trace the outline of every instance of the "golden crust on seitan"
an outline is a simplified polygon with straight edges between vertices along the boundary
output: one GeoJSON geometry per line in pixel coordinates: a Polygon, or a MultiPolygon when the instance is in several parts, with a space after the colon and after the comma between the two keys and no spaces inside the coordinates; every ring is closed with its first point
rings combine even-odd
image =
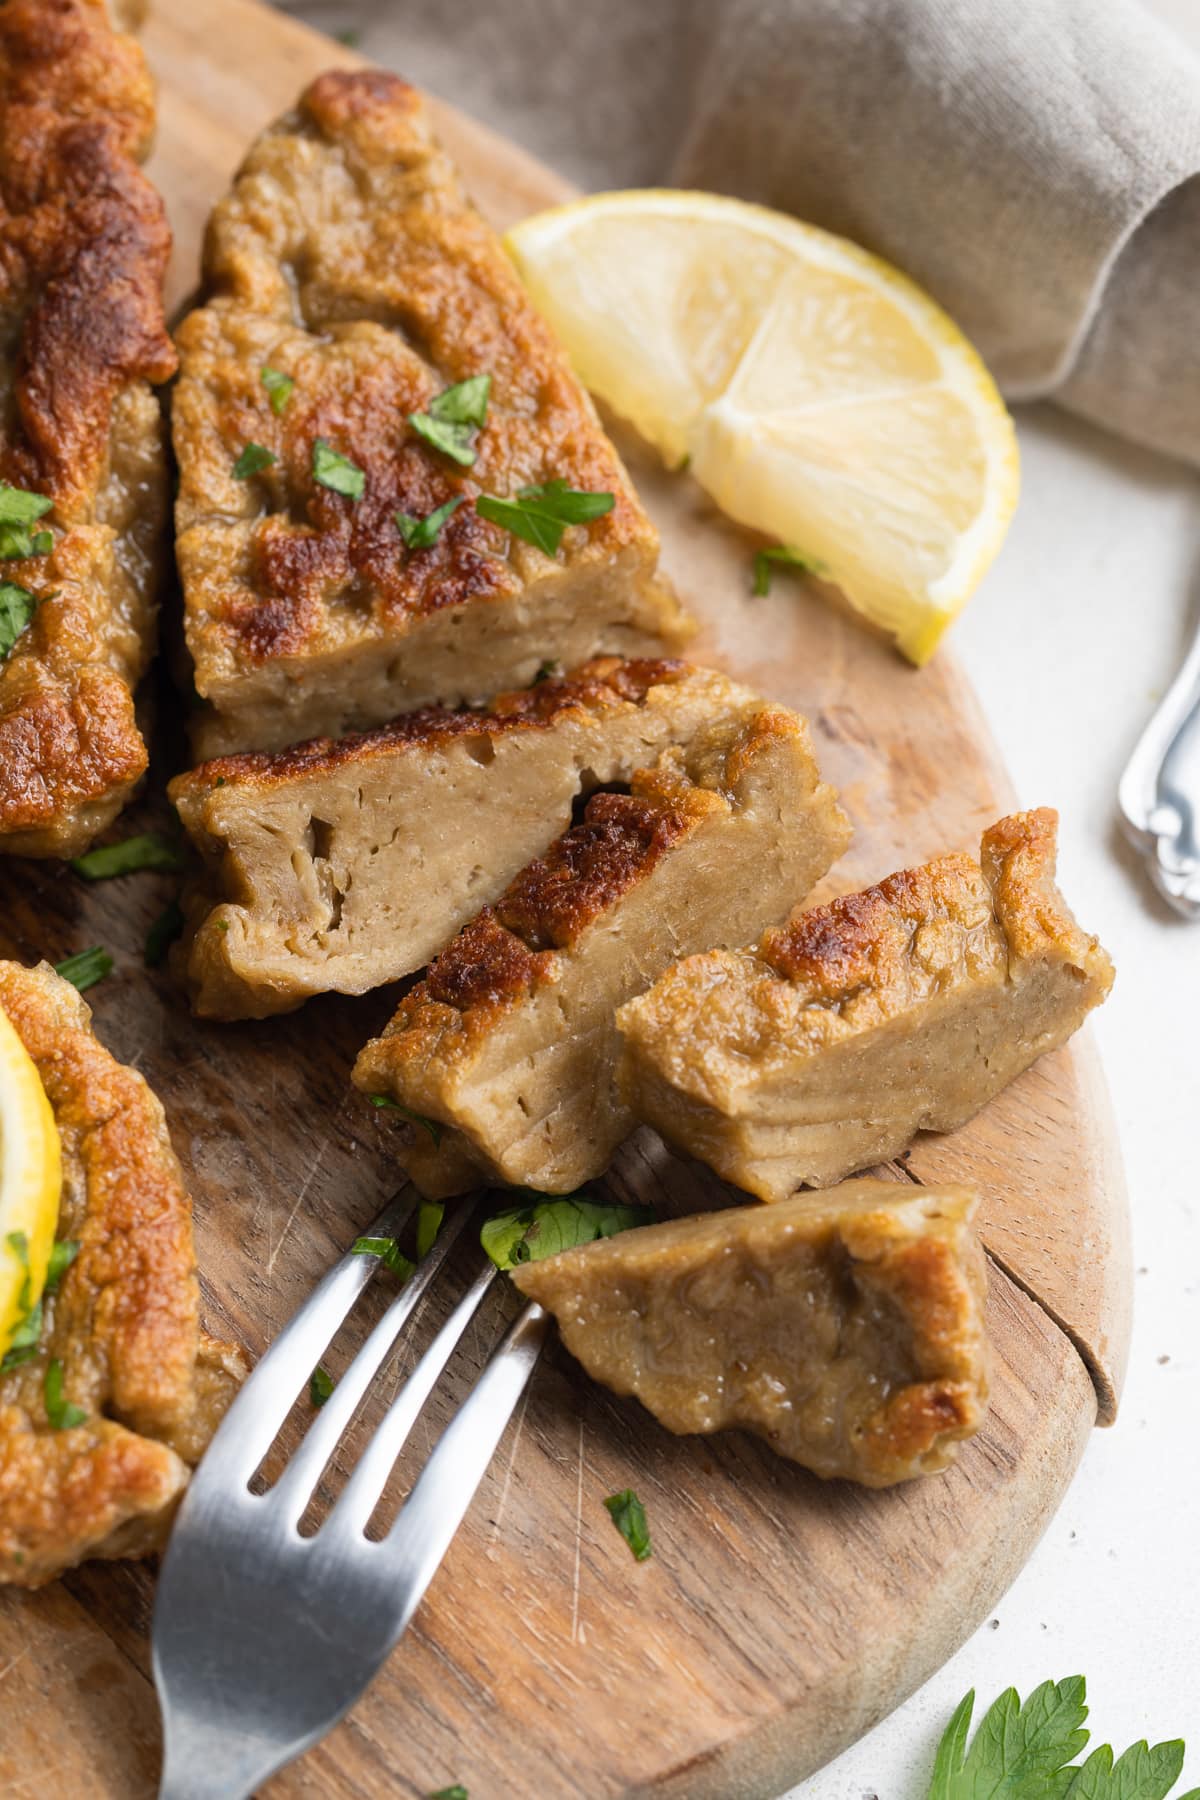
{"type": "Polygon", "coordinates": [[[496,1181],[554,1192],[570,1191],[602,1171],[633,1121],[613,1090],[612,1072],[618,1046],[612,1009],[645,986],[687,945],[742,942],[785,911],[795,884],[807,892],[844,847],[850,831],[831,790],[820,782],[804,721],[782,709],[759,706],[748,715],[719,717],[687,747],[667,750],[654,769],[634,773],[629,794],[601,793],[590,799],[582,821],[516,877],[494,907],[484,907],[403,999],[385,1033],[360,1054],[353,1078],[363,1091],[385,1094],[436,1124],[438,1144],[419,1126],[398,1132],[403,1164],[423,1191],[437,1196],[496,1181]]]}
{"type": "Polygon", "coordinates": [[[63,1190],[57,1235],[81,1246],[55,1293],[45,1295],[43,1326],[35,1356],[0,1377],[0,1581],[34,1588],[86,1558],[140,1555],[160,1546],[188,1476],[244,1372],[240,1353],[202,1333],[188,1198],[159,1103],[140,1075],[115,1061],[91,1033],[89,1010],[75,989],[44,965],[34,969],[1,962],[0,1004],[37,1065],[63,1144],[63,1190]],[[87,1412],[85,1423],[58,1431],[49,1426],[44,1399],[47,1367],[54,1359],[62,1364],[64,1398],[87,1412]]]}
{"type": "Polygon", "coordinates": [[[626,1104],[673,1143],[708,1163],[723,1177],[765,1200],[779,1200],[803,1184],[822,1186],[900,1153],[921,1129],[948,1131],[960,1126],[1038,1057],[1065,1042],[1108,993],[1114,973],[1106,951],[1078,928],[1054,882],[1057,814],[1043,809],[1003,819],[983,834],[980,865],[965,855],[947,856],[805,913],[766,933],[756,950],[697,954],[669,969],[651,990],[623,1007],[616,1021],[625,1041],[618,1078],[626,1104]]]}
{"type": "Polygon", "coordinates": [[[982,1422],[988,1391],[984,1259],[971,1225],[977,1197],[961,1188],[915,1189],[906,1184],[862,1180],[770,1207],[740,1207],[637,1229],[513,1269],[513,1279],[522,1292],[555,1314],[564,1343],[595,1379],[622,1395],[635,1395],[669,1431],[688,1434],[742,1426],[765,1438],[775,1450],[826,1478],[845,1477],[877,1488],[945,1468],[982,1422]]]}
{"type": "Polygon", "coordinates": [[[176,780],[169,790],[204,867],[185,899],[188,929],[179,952],[197,1013],[222,1017],[262,1016],[294,1007],[316,992],[360,992],[420,969],[479,908],[498,899],[508,882],[568,826],[576,797],[604,783],[623,782],[673,744],[688,745],[717,718],[752,717],[763,705],[758,697],[719,674],[677,662],[607,659],[492,701],[485,712],[423,709],[366,734],[216,760],[176,780]]]}
{"type": "Polygon", "coordinates": [[[211,221],[204,269],[212,297],[179,330],[182,371],[172,410],[179,479],[177,548],[197,690],[211,705],[195,726],[199,754],[278,747],[304,736],[378,724],[403,711],[435,703],[458,704],[531,680],[544,658],[575,664],[601,649],[634,655],[682,635],[682,615],[656,577],[657,538],[590,403],[491,231],[467,200],[454,167],[432,135],[422,98],[402,80],[375,70],[324,74],[256,143],[211,221]],[[481,492],[504,497],[547,479],[616,496],[609,515],[568,529],[558,555],[549,556],[478,515],[473,501],[481,492]],[[449,386],[481,374],[492,377],[486,422],[474,439],[475,464],[465,468],[423,440],[407,421],[449,386]],[[365,472],[365,492],[357,502],[316,482],[311,462],[320,437],[365,472]],[[421,517],[455,499],[461,502],[430,547],[406,550],[395,514],[421,517]],[[233,463],[250,441],[272,451],[277,462],[247,481],[234,478],[233,463]],[[266,365],[296,384],[279,414],[262,382],[266,365]]]}
{"type": "Polygon", "coordinates": [[[176,363],[162,316],[162,283],[171,241],[161,202],[132,159],[147,150],[153,121],[153,92],[139,47],[109,29],[103,7],[88,0],[10,0],[0,11],[0,377],[7,398],[0,432],[0,482],[52,498],[53,553],[0,563],[0,577],[27,590],[40,604],[0,668],[0,848],[20,854],[68,856],[81,850],[117,813],[146,767],[146,752],[134,718],[132,691],[151,655],[166,509],[165,451],[159,406],[149,384],[168,379],[176,363]]]}

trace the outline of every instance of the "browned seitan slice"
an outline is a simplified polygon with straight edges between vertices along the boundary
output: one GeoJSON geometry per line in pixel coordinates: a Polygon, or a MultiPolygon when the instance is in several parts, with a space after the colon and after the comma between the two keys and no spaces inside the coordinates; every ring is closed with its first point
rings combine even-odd
{"type": "Polygon", "coordinates": [[[1109,992],[1114,967],[1097,940],[1080,931],[1054,883],[1057,815],[1044,809],[1005,818],[982,835],[981,865],[966,855],[951,855],[794,917],[782,929],[768,931],[756,950],[716,950],[683,960],[620,1011],[622,1094],[638,1116],[730,1181],[765,1200],[779,1201],[803,1184],[822,1186],[901,1153],[919,1130],[949,1131],[961,1125],[1041,1055],[1065,1042],[1109,992]]]}
{"type": "Polygon", "coordinates": [[[196,716],[195,749],[205,757],[368,727],[427,704],[464,704],[531,681],[545,660],[572,666],[601,651],[650,655],[685,636],[683,615],[656,574],[658,540],[587,397],[432,133],[422,98],[402,80],[376,70],[324,74],[256,143],[210,224],[204,271],[211,297],[180,329],[181,374],[172,409],[179,478],[177,551],[196,686],[209,708],[196,716]],[[608,515],[570,527],[552,555],[479,516],[479,494],[511,498],[522,488],[551,481],[616,498],[608,515]],[[448,388],[481,375],[491,377],[486,424],[471,437],[465,465],[432,445],[409,423],[448,388]],[[361,498],[331,490],[313,475],[318,439],[349,459],[365,476],[361,498]],[[432,545],[407,549],[396,514],[418,519],[458,502],[432,545]],[[249,443],[277,459],[245,480],[233,466],[249,443]],[[279,412],[261,377],[265,366],[295,383],[279,412]]]}
{"type": "Polygon", "coordinates": [[[385,1033],[360,1054],[353,1079],[366,1092],[385,1095],[431,1122],[398,1131],[401,1161],[421,1189],[434,1197],[496,1182],[566,1193],[601,1172],[633,1122],[611,1079],[618,1046],[613,1010],[693,946],[744,942],[787,910],[795,885],[807,892],[845,846],[850,831],[831,789],[820,782],[804,721],[780,708],[760,707],[751,716],[719,718],[688,747],[665,752],[654,769],[635,773],[629,794],[601,793],[589,802],[582,821],[517,877],[494,907],[484,907],[404,998],[385,1033]]]}
{"type": "Polygon", "coordinates": [[[518,1288],[555,1314],[564,1343],[594,1378],[621,1395],[634,1395],[673,1433],[708,1433],[735,1426],[755,1432],[780,1453],[825,1478],[845,1477],[875,1489],[945,1468],[984,1419],[988,1390],[984,1257],[971,1226],[977,1197],[963,1188],[915,1189],[906,1184],[862,1179],[771,1207],[740,1207],[637,1229],[513,1269],[518,1288]]]}
{"type": "Polygon", "coordinates": [[[0,663],[0,849],[25,855],[66,856],[79,852],[116,815],[146,767],[146,751],[135,720],[132,690],[152,655],[167,506],[164,432],[153,384],[168,379],[176,362],[163,322],[162,285],[171,241],[161,201],[135,164],[150,146],[154,96],[141,52],[132,40],[111,31],[99,0],[9,0],[0,10],[0,379],[6,399],[0,426],[0,483],[54,502],[37,527],[54,537],[49,554],[8,557],[0,563],[0,579],[25,596],[4,592],[0,613],[25,625],[0,663]]]}
{"type": "Polygon", "coordinates": [[[50,1101],[62,1143],[63,1186],[57,1235],[80,1246],[57,1291],[44,1297],[41,1335],[32,1356],[0,1374],[0,1581],[33,1588],[86,1559],[140,1556],[161,1546],[183,1488],[245,1370],[240,1352],[201,1331],[189,1201],[159,1103],[139,1073],[116,1062],[90,1030],[90,1011],[74,988],[48,968],[0,962],[0,1005],[32,1057],[50,1101]],[[61,1364],[63,1399],[86,1413],[84,1423],[54,1429],[45,1404],[47,1371],[53,1361],[61,1364]]]}
{"type": "Polygon", "coordinates": [[[623,783],[672,744],[688,746],[715,720],[749,719],[763,708],[761,699],[721,675],[679,663],[599,659],[570,674],[494,700],[485,712],[423,709],[367,734],[216,760],[176,780],[169,791],[204,867],[184,901],[189,926],[178,955],[198,1014],[225,1019],[285,1011],[324,990],[358,993],[419,970],[485,904],[496,902],[512,878],[570,824],[572,803],[599,785],[623,783]]]}

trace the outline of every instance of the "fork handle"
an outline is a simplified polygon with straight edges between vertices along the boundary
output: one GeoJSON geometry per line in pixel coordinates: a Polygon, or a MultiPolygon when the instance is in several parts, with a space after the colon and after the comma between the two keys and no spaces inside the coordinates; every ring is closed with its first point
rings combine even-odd
{"type": "Polygon", "coordinates": [[[1127,835],[1146,854],[1153,880],[1169,904],[1185,919],[1200,920],[1200,628],[1181,669],[1144,730],[1119,784],[1119,803],[1127,835]]]}

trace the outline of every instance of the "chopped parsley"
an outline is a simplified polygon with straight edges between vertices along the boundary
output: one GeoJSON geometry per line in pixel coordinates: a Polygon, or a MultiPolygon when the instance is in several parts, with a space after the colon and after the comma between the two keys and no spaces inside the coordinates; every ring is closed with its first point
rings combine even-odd
{"type": "Polygon", "coordinates": [[[114,967],[113,957],[101,947],[95,946],[75,954],[54,966],[56,973],[83,993],[109,975],[114,967]]]}
{"type": "Polygon", "coordinates": [[[319,437],[314,441],[312,453],[312,473],[315,480],[324,487],[356,502],[362,499],[365,488],[365,473],[352,460],[332,446],[325,438],[319,437]]]}
{"type": "Polygon", "coordinates": [[[400,1250],[395,1238],[362,1236],[356,1239],[351,1248],[351,1253],[357,1255],[373,1255],[379,1258],[383,1265],[403,1282],[408,1280],[415,1266],[400,1250]]]}
{"type": "Polygon", "coordinates": [[[53,549],[53,535],[45,530],[30,535],[29,526],[51,509],[54,503],[49,497],[0,483],[0,558],[7,559],[46,555],[53,549]]]}
{"type": "Polygon", "coordinates": [[[419,1207],[417,1220],[416,1247],[418,1260],[422,1259],[432,1248],[440,1231],[445,1212],[445,1203],[431,1201],[422,1201],[419,1207]]]}
{"type": "Polygon", "coordinates": [[[283,413],[294,390],[295,383],[292,377],[265,364],[260,371],[262,383],[267,392],[272,410],[277,417],[283,413]]]}
{"type": "Polygon", "coordinates": [[[754,555],[752,592],[755,597],[765,597],[770,591],[772,563],[784,564],[806,574],[824,575],[828,573],[828,565],[820,559],[807,553],[784,546],[776,546],[758,550],[754,555]]]}
{"type": "Polygon", "coordinates": [[[476,461],[476,452],[471,434],[486,424],[491,381],[491,375],[478,375],[453,385],[432,399],[427,411],[410,414],[408,422],[414,431],[428,443],[464,467],[470,467],[476,461]]]}
{"type": "Polygon", "coordinates": [[[627,1489],[606,1498],[604,1503],[617,1529],[625,1540],[636,1560],[641,1562],[650,1558],[652,1550],[645,1511],[641,1501],[632,1490],[627,1489]]]}
{"type": "Polygon", "coordinates": [[[407,1107],[385,1094],[373,1094],[368,1097],[375,1108],[396,1111],[409,1122],[420,1126],[430,1135],[435,1149],[441,1147],[442,1127],[438,1122],[407,1107]]]}
{"type": "Polygon", "coordinates": [[[24,1278],[17,1303],[23,1317],[11,1336],[8,1350],[0,1360],[0,1375],[4,1375],[32,1359],[36,1353],[43,1322],[43,1310],[41,1304],[32,1305],[32,1279],[29,1260],[28,1238],[24,1231],[14,1231],[7,1234],[6,1241],[24,1269],[24,1278]]]}
{"type": "Polygon", "coordinates": [[[577,1195],[539,1199],[530,1204],[500,1213],[484,1222],[481,1231],[481,1245],[498,1268],[506,1271],[524,1262],[537,1261],[586,1243],[655,1222],[652,1208],[591,1201],[584,1190],[577,1195]]]}
{"type": "Polygon", "coordinates": [[[317,1408],[323,1406],[333,1393],[335,1383],[332,1376],[319,1364],[312,1372],[309,1385],[309,1393],[311,1404],[317,1408]]]}
{"type": "Polygon", "coordinates": [[[56,1240],[52,1247],[46,1278],[45,1291],[51,1294],[55,1293],[63,1277],[78,1255],[81,1247],[79,1241],[62,1239],[56,1240]]]}
{"type": "Polygon", "coordinates": [[[0,658],[7,656],[31,621],[38,604],[37,597],[19,584],[5,581],[0,583],[0,658]]]}
{"type": "Polygon", "coordinates": [[[514,500],[481,494],[475,502],[478,515],[502,527],[551,556],[557,553],[567,526],[589,522],[605,515],[613,509],[615,502],[612,492],[590,492],[571,489],[561,478],[520,488],[514,500]]]}
{"type": "Polygon", "coordinates": [[[547,660],[540,664],[531,685],[535,686],[549,680],[562,678],[564,671],[561,661],[551,661],[547,660]]]}
{"type": "Polygon", "coordinates": [[[460,1784],[455,1784],[437,1791],[428,1795],[428,1800],[469,1800],[468,1790],[460,1784]]]}
{"type": "Polygon", "coordinates": [[[115,844],[96,848],[72,860],[70,867],[87,881],[99,881],[148,870],[179,872],[187,865],[179,846],[162,833],[150,832],[131,837],[115,844]]]}
{"type": "Polygon", "coordinates": [[[48,1364],[45,1377],[43,1397],[46,1414],[51,1428],[57,1431],[76,1427],[84,1423],[88,1416],[85,1410],[66,1400],[63,1393],[64,1379],[63,1363],[59,1360],[54,1359],[48,1364]]]}
{"type": "Polygon", "coordinates": [[[459,494],[428,514],[420,517],[400,511],[394,515],[404,543],[408,549],[422,549],[431,547],[436,541],[445,523],[462,503],[464,497],[459,494]]]}
{"type": "Polygon", "coordinates": [[[232,466],[232,473],[235,479],[244,480],[265,470],[275,464],[278,460],[276,454],[267,448],[254,442],[249,442],[245,446],[232,466]]]}
{"type": "Polygon", "coordinates": [[[184,916],[178,899],[172,899],[148,929],[145,941],[143,959],[146,968],[155,968],[161,966],[171,945],[181,936],[184,926],[184,916]]]}

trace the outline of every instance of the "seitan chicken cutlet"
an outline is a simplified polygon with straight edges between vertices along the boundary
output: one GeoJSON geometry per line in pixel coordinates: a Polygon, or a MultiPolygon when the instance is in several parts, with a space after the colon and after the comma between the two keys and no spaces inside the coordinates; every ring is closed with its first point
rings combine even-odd
{"type": "Polygon", "coordinates": [[[256,143],[210,223],[204,266],[209,299],[178,331],[181,371],[172,411],[180,481],[176,514],[187,640],[202,708],[193,731],[198,756],[281,747],[312,735],[339,735],[430,704],[462,705],[529,682],[547,659],[572,666],[599,652],[652,655],[685,636],[685,619],[656,573],[658,539],[590,402],[432,133],[422,98],[402,80],[377,70],[324,74],[256,143]]]}
{"type": "Polygon", "coordinates": [[[971,1191],[864,1179],[770,1207],[740,1207],[648,1226],[513,1268],[513,1279],[523,1293],[555,1314],[564,1343],[594,1378],[621,1395],[635,1395],[668,1430],[683,1435],[739,1427],[758,1433],[778,1452],[825,1478],[844,1477],[877,1489],[945,1468],[983,1421],[988,1392],[984,1256],[970,1224],[978,1201],[971,1191]]]}
{"type": "Polygon", "coordinates": [[[0,374],[5,400],[0,426],[0,849],[25,856],[71,856],[82,850],[117,814],[146,767],[147,754],[134,715],[133,690],[152,653],[167,504],[166,444],[154,386],[172,375],[176,359],[162,319],[162,286],[171,240],[161,201],[135,163],[148,149],[153,126],[153,92],[141,52],[131,39],[111,31],[100,0],[8,0],[0,9],[0,374]]]}
{"type": "Polygon", "coordinates": [[[500,1182],[565,1193],[602,1172],[634,1121],[613,1090],[613,1069],[619,1045],[613,1011],[690,947],[746,942],[769,920],[784,917],[796,886],[808,891],[845,847],[850,830],[831,789],[820,781],[804,720],[783,709],[760,706],[748,716],[718,718],[685,749],[669,748],[654,768],[634,773],[628,793],[599,793],[589,801],[581,821],[518,875],[494,906],[485,906],[402,1000],[384,1035],[362,1051],[353,1073],[356,1085],[422,1118],[398,1132],[401,1160],[418,1187],[433,1198],[500,1182]]]}
{"type": "Polygon", "coordinates": [[[496,902],[510,881],[570,825],[573,802],[598,786],[626,782],[670,745],[687,746],[716,719],[751,718],[763,700],[719,674],[674,662],[598,659],[571,673],[495,699],[484,712],[425,709],[371,732],[336,741],[322,739],[284,751],[219,759],[175,780],[169,791],[203,866],[185,899],[188,928],[178,954],[197,1014],[222,1018],[259,1017],[289,1009],[324,990],[359,993],[419,970],[481,907],[496,902]]]}
{"type": "Polygon", "coordinates": [[[901,1153],[920,1130],[950,1131],[963,1124],[1036,1059],[1065,1042],[1109,992],[1114,967],[1101,945],[1078,928],[1055,884],[1057,814],[1043,808],[1003,819],[983,834],[980,864],[960,853],[893,875],[876,886],[795,916],[782,928],[768,931],[755,950],[714,950],[682,960],[617,1015],[624,1045],[618,1079],[626,1105],[674,1144],[707,1163],[724,1178],[766,1201],[780,1201],[803,1184],[823,1186],[901,1153]]]}
{"type": "Polygon", "coordinates": [[[139,1073],[118,1063],[93,1037],[89,1009],[75,989],[44,964],[35,969],[0,961],[0,1004],[39,1070],[63,1144],[63,1181],[58,1237],[79,1248],[56,1289],[43,1297],[40,1335],[24,1350],[9,1352],[0,1363],[0,1581],[33,1588],[86,1559],[140,1556],[160,1547],[186,1482],[244,1372],[240,1352],[201,1331],[189,1201],[159,1103],[139,1073]]]}

